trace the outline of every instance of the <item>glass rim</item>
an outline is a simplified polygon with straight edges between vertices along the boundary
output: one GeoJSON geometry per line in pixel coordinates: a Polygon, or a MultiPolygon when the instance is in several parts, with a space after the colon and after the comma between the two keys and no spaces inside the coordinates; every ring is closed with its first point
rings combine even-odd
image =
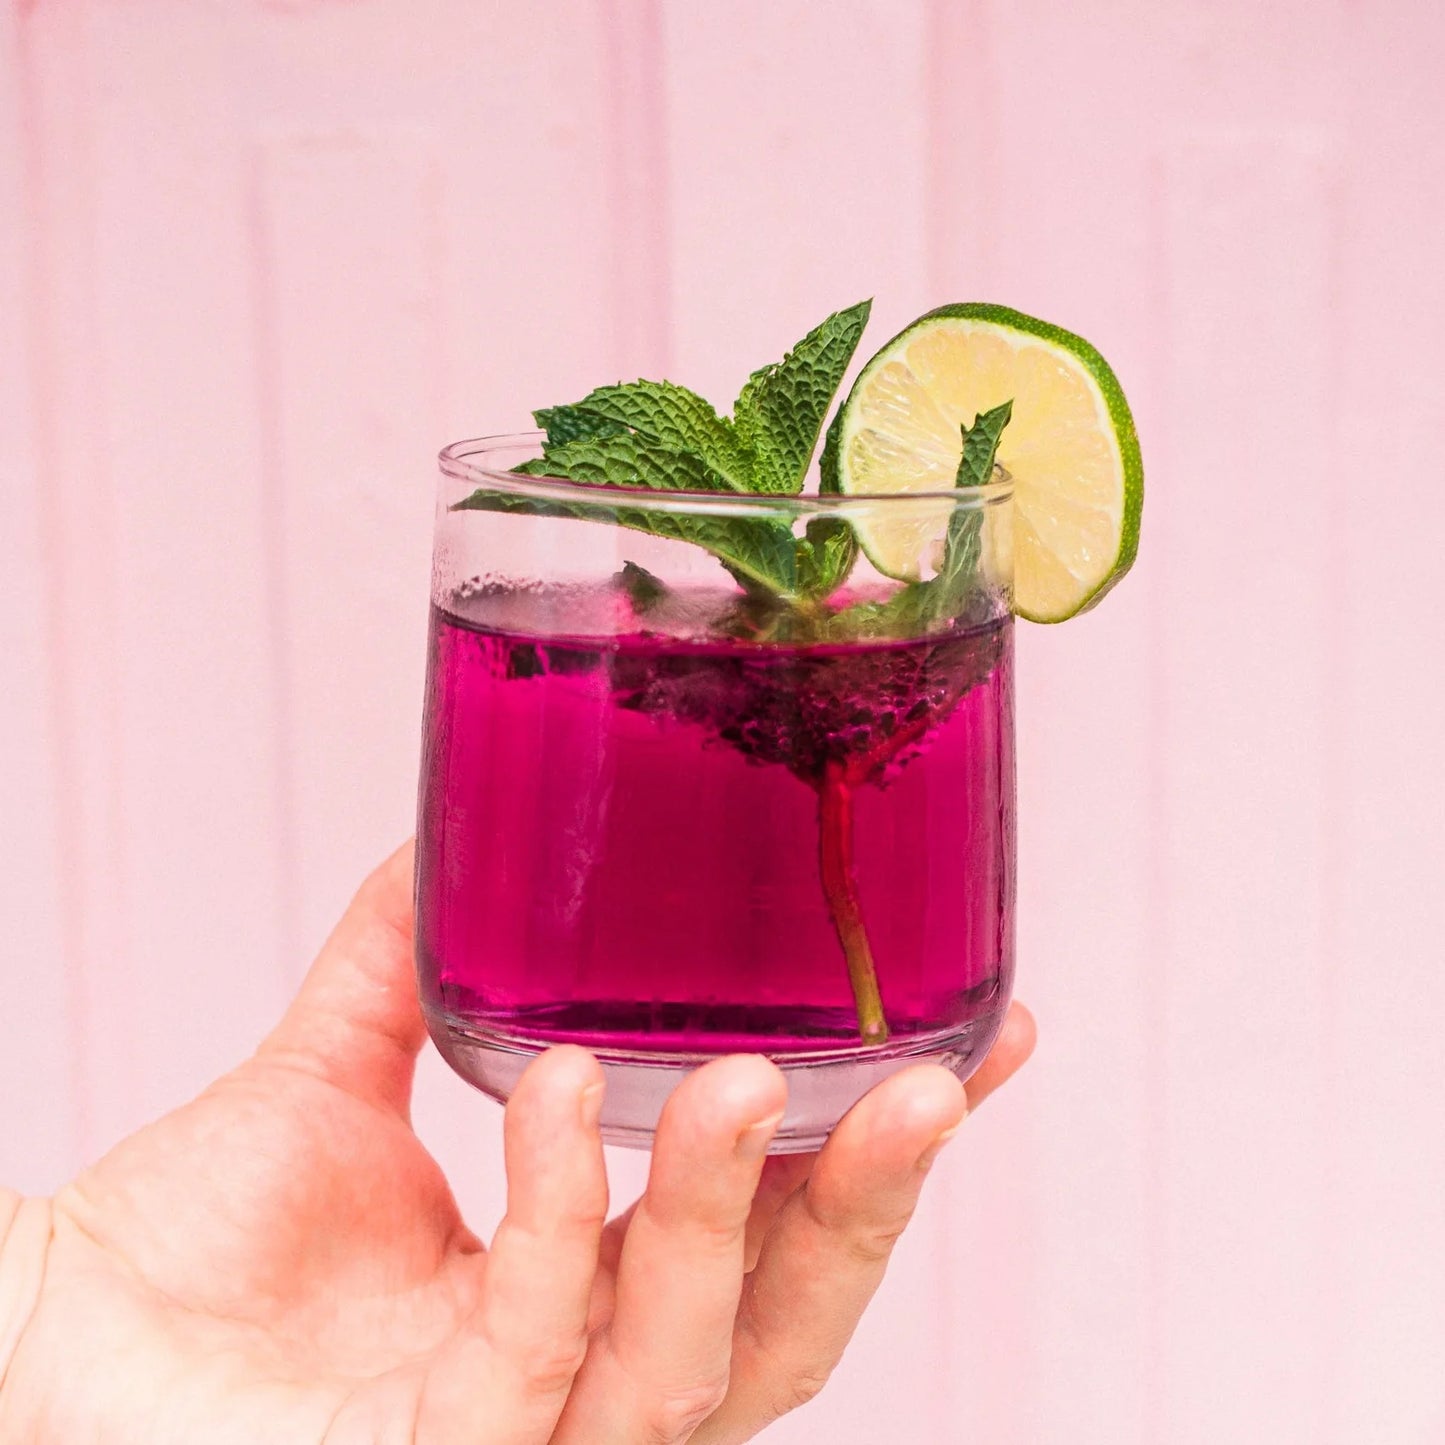
{"type": "Polygon", "coordinates": [[[608,506],[613,498],[625,498],[630,506],[688,513],[830,516],[861,508],[907,509],[924,505],[981,508],[1007,501],[1014,492],[1014,478],[996,463],[992,481],[981,486],[900,493],[857,493],[845,495],[812,493],[778,494],[617,487],[565,478],[529,475],[478,463],[473,458],[538,446],[546,434],[539,430],[477,437],[453,442],[437,453],[442,475],[488,491],[584,506],[608,506]]]}

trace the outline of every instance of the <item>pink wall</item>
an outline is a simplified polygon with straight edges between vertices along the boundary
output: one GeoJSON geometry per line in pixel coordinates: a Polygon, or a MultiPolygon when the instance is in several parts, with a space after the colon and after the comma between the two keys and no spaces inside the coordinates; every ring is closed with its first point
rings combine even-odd
{"type": "MultiPolygon", "coordinates": [[[[661,369],[718,396],[831,308],[876,294],[874,340],[935,301],[998,298],[1077,327],[1114,358],[1136,404],[1152,484],[1138,574],[1096,615],[1022,638],[1022,990],[1042,1019],[1039,1058],[956,1147],[836,1387],[771,1438],[1135,1445],[1265,1441],[1360,1445],[1445,1441],[1445,886],[1445,769],[1440,750],[1445,300],[1444,8],[1415,0],[892,0],[525,4],[453,0],[12,0],[0,16],[0,812],[8,858],[0,880],[0,1178],[39,1190],[245,1052],[275,1013],[358,876],[409,827],[417,732],[433,450],[442,439],[504,427],[603,378],[661,369]]],[[[482,1225],[498,1211],[496,1113],[427,1061],[419,1118],[482,1225]]]]}

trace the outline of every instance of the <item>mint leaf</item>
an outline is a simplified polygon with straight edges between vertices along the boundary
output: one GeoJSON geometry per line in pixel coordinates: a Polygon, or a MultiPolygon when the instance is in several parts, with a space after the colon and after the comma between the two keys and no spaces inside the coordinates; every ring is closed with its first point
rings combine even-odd
{"type": "Polygon", "coordinates": [[[726,484],[697,457],[663,448],[624,430],[613,434],[579,438],[556,446],[548,444],[542,458],[521,464],[513,470],[526,475],[556,476],[597,485],[624,487],[642,487],[659,491],[727,491],[726,484]]]}
{"type": "Polygon", "coordinates": [[[783,360],[753,373],[735,404],[734,425],[738,436],[753,458],[751,491],[774,493],[798,493],[802,487],[826,414],[860,338],[871,308],[871,301],[866,301],[830,316],[792,349],[783,360]]]}
{"type": "Polygon", "coordinates": [[[565,411],[593,416],[634,431],[639,437],[672,451],[697,457],[733,490],[747,492],[754,490],[751,484],[751,459],[729,423],[703,397],[674,383],[641,381],[599,388],[565,411]]]}
{"type": "MultiPolygon", "coordinates": [[[[968,598],[980,556],[983,512],[979,507],[955,510],[950,522],[939,572],[928,584],[931,616],[936,619],[952,618],[960,612],[968,598]]],[[[991,481],[1000,438],[1011,416],[1013,402],[1009,400],[986,413],[978,414],[972,427],[962,427],[963,447],[955,482],[957,488],[981,487],[991,481]]]]}
{"type": "Polygon", "coordinates": [[[797,542],[797,558],[798,590],[805,598],[825,598],[837,588],[850,572],[859,550],[853,528],[842,518],[822,516],[813,518],[807,525],[805,537],[797,542]]]}
{"type": "MultiPolygon", "coordinates": [[[[691,514],[665,514],[581,499],[564,504],[545,502],[531,508],[521,505],[526,499],[509,496],[500,505],[483,502],[484,489],[459,506],[490,510],[529,511],[536,515],[576,516],[586,520],[609,521],[638,530],[699,545],[711,552],[746,587],[760,587],[774,594],[793,595],[797,585],[796,543],[787,521],[780,518],[719,517],[691,514]]],[[[522,475],[556,476],[604,487],[643,487],[657,491],[713,491],[731,494],[723,480],[696,456],[667,450],[631,432],[623,431],[545,447],[544,456],[513,468],[522,475]]]]}
{"type": "MultiPolygon", "coordinates": [[[[597,500],[581,497],[560,501],[479,488],[452,508],[583,520],[621,526],[649,534],[698,545],[709,551],[735,576],[779,596],[794,596],[797,583],[796,541],[786,521],[780,518],[727,518],[671,513],[605,500],[606,492],[599,488],[597,500]]],[[[515,469],[530,474],[547,474],[549,465],[543,460],[515,469]]]]}
{"type": "Polygon", "coordinates": [[[997,451],[1002,433],[1011,418],[1013,401],[1011,399],[987,412],[977,415],[973,427],[962,427],[963,449],[955,481],[955,487],[980,486],[991,481],[997,451]]]}
{"type": "Polygon", "coordinates": [[[547,446],[559,446],[575,440],[618,434],[627,430],[622,425],[591,412],[575,407],[564,406],[533,411],[534,422],[547,434],[547,446]]]}

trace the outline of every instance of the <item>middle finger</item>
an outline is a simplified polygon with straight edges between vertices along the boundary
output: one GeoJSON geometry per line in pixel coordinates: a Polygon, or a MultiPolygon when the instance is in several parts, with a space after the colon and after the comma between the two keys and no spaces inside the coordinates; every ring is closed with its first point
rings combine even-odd
{"type": "MultiPolygon", "coordinates": [[[[767,1232],[785,1203],[806,1181],[817,1159],[815,1153],[769,1155],[765,1160],[746,1225],[745,1242],[745,1271],[751,1271],[757,1262],[767,1232]]],[[[627,1234],[640,1201],[635,1201],[609,1222],[603,1232],[599,1258],[600,1265],[590,1324],[594,1328],[610,1319],[614,1301],[613,1284],[627,1234]]]]}

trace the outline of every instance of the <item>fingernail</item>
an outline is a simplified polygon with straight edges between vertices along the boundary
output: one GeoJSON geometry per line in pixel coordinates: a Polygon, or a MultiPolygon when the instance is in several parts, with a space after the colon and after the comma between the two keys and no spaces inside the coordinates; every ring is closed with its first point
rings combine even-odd
{"type": "Polygon", "coordinates": [[[931,1167],[945,1146],[958,1132],[963,1121],[941,1132],[919,1158],[917,1166],[920,1171],[926,1171],[931,1167]]]}
{"type": "Polygon", "coordinates": [[[756,1159],[764,1155],[783,1117],[784,1112],[780,1111],[751,1125],[739,1135],[735,1147],[737,1157],[748,1160],[756,1159]]]}
{"type": "Polygon", "coordinates": [[[605,1088],[603,1082],[597,1082],[585,1087],[580,1097],[580,1115],[583,1128],[589,1132],[598,1126],[602,1107],[605,1088]]]}

